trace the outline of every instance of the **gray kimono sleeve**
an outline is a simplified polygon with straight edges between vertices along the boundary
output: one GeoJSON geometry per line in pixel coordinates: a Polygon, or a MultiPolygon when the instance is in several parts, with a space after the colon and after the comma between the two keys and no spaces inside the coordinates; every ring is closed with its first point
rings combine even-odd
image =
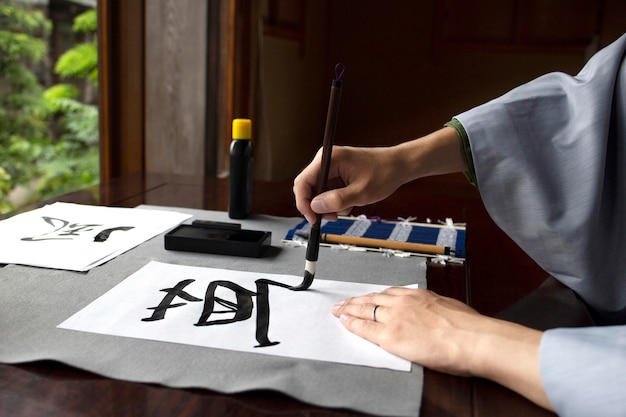
{"type": "Polygon", "coordinates": [[[560,416],[583,417],[594,416],[613,417],[622,417],[626,415],[626,326],[595,327],[575,329],[557,329],[545,331],[540,348],[540,358],[542,382],[551,403],[560,416]]]}
{"type": "Polygon", "coordinates": [[[576,77],[561,73],[548,74],[521,86],[499,98],[456,116],[466,130],[471,147],[478,188],[489,214],[499,226],[544,269],[580,295],[597,316],[607,323],[626,323],[626,257],[624,253],[626,230],[626,67],[624,63],[626,35],[596,54],[576,77]]]}

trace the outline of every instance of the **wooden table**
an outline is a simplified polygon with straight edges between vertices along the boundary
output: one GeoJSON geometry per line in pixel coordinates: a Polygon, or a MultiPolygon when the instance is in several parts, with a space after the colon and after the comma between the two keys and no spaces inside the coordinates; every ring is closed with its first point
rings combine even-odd
{"type": "MultiPolygon", "coordinates": [[[[486,212],[476,190],[461,176],[444,176],[416,181],[403,187],[387,200],[371,206],[355,209],[353,213],[392,219],[413,216],[419,221],[452,219],[456,222],[467,222],[466,265],[428,264],[428,286],[436,292],[460,299],[487,315],[505,314],[507,318],[524,323],[529,322],[539,328],[566,323],[578,324],[582,316],[551,312],[551,323],[545,323],[534,313],[555,293],[563,293],[563,287],[550,280],[536,292],[534,290],[549,277],[493,224],[486,212]],[[524,310],[529,298],[532,311],[524,310]],[[530,293],[530,297],[516,304],[522,297],[530,293]]],[[[151,416],[264,416],[278,413],[282,416],[356,416],[361,414],[346,410],[332,410],[307,405],[278,393],[264,391],[227,395],[204,390],[174,389],[160,386],[112,380],[56,363],[45,361],[19,365],[0,365],[0,416],[151,416]]],[[[128,207],[144,204],[185,207],[199,209],[226,210],[228,202],[228,179],[151,174],[136,174],[54,199],[60,201],[128,207]]],[[[461,378],[426,370],[421,416],[554,416],[516,394],[492,382],[474,378],[461,378]]],[[[252,209],[258,213],[282,216],[297,216],[290,183],[255,182],[252,209]]]]}

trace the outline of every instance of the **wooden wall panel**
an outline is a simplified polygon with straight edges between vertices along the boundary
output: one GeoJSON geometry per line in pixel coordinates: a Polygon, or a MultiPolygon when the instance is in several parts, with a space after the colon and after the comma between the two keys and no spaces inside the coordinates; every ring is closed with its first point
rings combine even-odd
{"type": "Polygon", "coordinates": [[[144,0],[98,0],[99,54],[100,146],[100,176],[103,181],[130,173],[140,172],[144,171],[144,64],[143,60],[144,40],[144,0]]]}
{"type": "MultiPolygon", "coordinates": [[[[306,12],[299,41],[258,31],[259,17],[267,17],[268,0],[99,0],[101,61],[102,178],[106,179],[125,174],[144,171],[187,174],[227,175],[231,117],[253,117],[255,129],[255,174],[258,179],[290,179],[307,163],[321,143],[332,69],[339,60],[347,65],[337,137],[338,143],[357,145],[385,145],[429,132],[458,112],[473,107],[539,75],[552,70],[578,71],[589,53],[624,33],[626,11],[623,0],[575,0],[580,4],[592,5],[582,11],[588,22],[600,20],[598,39],[583,50],[550,45],[559,52],[550,53],[516,45],[515,24],[488,27],[472,26],[479,36],[503,36],[514,44],[511,50],[480,47],[461,46],[460,34],[469,35],[466,31],[454,32],[443,42],[440,4],[465,4],[459,0],[406,2],[394,0],[382,7],[379,2],[368,0],[334,2],[330,0],[269,2],[275,4],[301,5],[306,12]]],[[[515,11],[514,5],[543,5],[539,2],[473,0],[498,10],[515,11]]],[[[589,23],[584,31],[584,45],[592,35],[589,23]]]]}
{"type": "Polygon", "coordinates": [[[470,48],[511,53],[560,53],[583,54],[599,31],[599,25],[603,11],[604,1],[588,0],[505,0],[446,0],[436,2],[435,25],[435,46],[440,49],[466,49],[470,48]]]}
{"type": "Polygon", "coordinates": [[[205,173],[205,143],[206,90],[207,2],[194,0],[150,0],[145,3],[146,26],[145,73],[145,159],[147,172],[163,172],[177,174],[202,175],[205,173]]]}

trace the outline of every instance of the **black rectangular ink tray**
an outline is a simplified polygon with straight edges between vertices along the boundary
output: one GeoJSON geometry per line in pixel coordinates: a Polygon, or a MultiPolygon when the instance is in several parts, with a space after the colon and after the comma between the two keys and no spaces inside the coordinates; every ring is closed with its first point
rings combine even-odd
{"type": "Polygon", "coordinates": [[[182,251],[206,253],[250,257],[261,257],[265,251],[271,244],[271,232],[263,231],[240,229],[231,229],[207,227],[195,225],[180,225],[165,235],[165,249],[182,251]]]}

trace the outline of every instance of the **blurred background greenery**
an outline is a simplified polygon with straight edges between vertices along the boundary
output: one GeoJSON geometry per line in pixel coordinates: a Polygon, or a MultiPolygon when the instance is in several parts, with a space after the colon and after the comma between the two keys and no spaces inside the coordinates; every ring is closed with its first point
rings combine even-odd
{"type": "Polygon", "coordinates": [[[98,77],[97,22],[95,1],[44,0],[0,0],[0,214],[34,202],[95,184],[99,181],[99,145],[97,87],[98,77]]]}

